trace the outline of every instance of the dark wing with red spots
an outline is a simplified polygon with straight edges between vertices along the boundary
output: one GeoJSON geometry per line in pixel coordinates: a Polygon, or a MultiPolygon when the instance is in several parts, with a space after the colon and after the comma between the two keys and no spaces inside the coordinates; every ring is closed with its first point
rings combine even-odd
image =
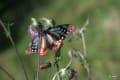
{"type": "Polygon", "coordinates": [[[72,32],[72,28],[76,28],[72,25],[70,24],[65,24],[61,25],[58,25],[54,27],[51,27],[47,29],[47,33],[52,35],[53,37],[57,39],[61,39],[64,40],[66,36],[69,32],[72,32]]]}

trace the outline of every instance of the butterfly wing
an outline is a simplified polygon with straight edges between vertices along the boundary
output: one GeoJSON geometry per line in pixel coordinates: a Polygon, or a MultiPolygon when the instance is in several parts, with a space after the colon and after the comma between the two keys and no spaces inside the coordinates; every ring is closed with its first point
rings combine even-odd
{"type": "Polygon", "coordinates": [[[47,52],[47,43],[46,36],[44,33],[41,35],[40,36],[39,40],[40,38],[39,43],[39,54],[42,56],[46,54],[47,52]]]}
{"type": "Polygon", "coordinates": [[[29,46],[25,49],[25,54],[26,54],[29,55],[27,54],[38,53],[39,51],[39,37],[34,37],[30,43],[29,42],[29,46]]]}
{"type": "Polygon", "coordinates": [[[26,55],[34,53],[38,53],[42,56],[46,54],[47,52],[47,46],[45,36],[39,36],[41,37],[36,36],[38,37],[34,37],[32,40],[29,44],[29,45],[25,50],[25,54],[28,54],[26,55]]]}
{"type": "Polygon", "coordinates": [[[73,32],[75,30],[75,26],[70,24],[62,24],[64,25],[60,25],[53,27],[51,27],[46,30],[47,32],[46,37],[47,35],[47,40],[49,44],[50,48],[51,48],[55,51],[57,51],[60,47],[62,43],[62,40],[64,40],[66,36],[69,32],[73,32]]]}
{"type": "Polygon", "coordinates": [[[64,40],[66,36],[69,32],[73,32],[75,30],[75,26],[71,24],[62,24],[64,25],[60,25],[53,27],[51,27],[47,29],[47,32],[57,39],[61,39],[64,40]]]}

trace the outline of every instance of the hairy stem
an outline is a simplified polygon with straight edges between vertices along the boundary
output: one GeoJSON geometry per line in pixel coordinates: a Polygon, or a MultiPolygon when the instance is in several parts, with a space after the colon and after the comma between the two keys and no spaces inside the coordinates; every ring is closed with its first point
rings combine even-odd
{"type": "Polygon", "coordinates": [[[80,35],[82,40],[83,54],[79,53],[80,57],[81,57],[84,64],[83,64],[85,71],[86,69],[87,75],[87,80],[91,80],[91,74],[89,65],[87,61],[87,53],[85,41],[85,37],[84,32],[86,28],[85,27],[85,26],[81,28],[80,35]]]}
{"type": "Polygon", "coordinates": [[[5,26],[1,20],[0,19],[0,23],[2,27],[7,35],[12,45],[14,50],[15,50],[16,55],[20,63],[25,76],[26,80],[29,80],[27,74],[27,73],[24,66],[22,59],[17,48],[11,35],[10,34],[10,33],[5,26]]]}
{"type": "Polygon", "coordinates": [[[87,55],[87,53],[85,41],[85,37],[84,32],[86,28],[84,27],[82,28],[81,28],[80,32],[80,36],[82,41],[83,53],[84,57],[88,56],[87,55]]]}
{"type": "Polygon", "coordinates": [[[15,78],[6,70],[1,66],[0,65],[0,70],[1,70],[7,74],[10,79],[11,77],[11,80],[15,80],[15,78]]]}

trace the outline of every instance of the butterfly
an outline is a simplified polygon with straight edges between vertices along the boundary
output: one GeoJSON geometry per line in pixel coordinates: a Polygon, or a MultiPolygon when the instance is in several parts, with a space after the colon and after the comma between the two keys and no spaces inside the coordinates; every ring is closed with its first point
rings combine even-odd
{"type": "Polygon", "coordinates": [[[47,22],[50,21],[51,22],[49,23],[53,25],[49,27],[50,28],[45,29],[45,25],[43,23],[37,22],[39,24],[37,25],[39,28],[37,30],[32,27],[34,26],[30,25],[28,30],[31,36],[32,36],[32,40],[29,44],[27,48],[25,50],[25,54],[39,53],[41,56],[46,55],[46,54],[48,51],[48,49],[50,49],[54,51],[57,51],[61,46],[62,42],[66,37],[69,33],[75,31],[75,26],[71,24],[69,24],[55,25],[53,22],[55,21],[51,21],[48,19],[44,20],[43,19],[44,23],[46,21],[46,23],[47,25],[47,22]],[[48,20],[48,21],[47,21],[45,20],[48,20]]]}

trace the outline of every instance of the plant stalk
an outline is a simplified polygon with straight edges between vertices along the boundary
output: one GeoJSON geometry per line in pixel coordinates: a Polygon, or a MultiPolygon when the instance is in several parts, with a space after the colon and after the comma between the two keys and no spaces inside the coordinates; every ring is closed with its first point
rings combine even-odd
{"type": "Polygon", "coordinates": [[[29,80],[27,74],[27,73],[25,69],[23,61],[21,57],[17,48],[11,35],[10,34],[10,33],[5,26],[1,20],[0,19],[0,23],[2,27],[7,35],[12,45],[14,50],[15,50],[16,55],[21,65],[21,67],[25,76],[26,80],[29,80]]]}
{"type": "Polygon", "coordinates": [[[1,66],[0,65],[0,70],[1,70],[7,74],[10,79],[11,77],[11,80],[15,80],[15,78],[6,70],[1,66]]]}

